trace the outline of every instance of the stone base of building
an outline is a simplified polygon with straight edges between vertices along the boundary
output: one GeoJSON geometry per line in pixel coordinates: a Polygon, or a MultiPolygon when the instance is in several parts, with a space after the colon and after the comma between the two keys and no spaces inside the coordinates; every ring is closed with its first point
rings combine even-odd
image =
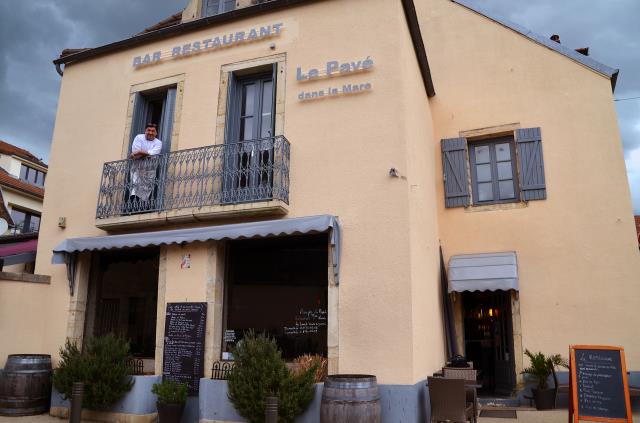
{"type": "MultiPolygon", "coordinates": [[[[85,420],[98,422],[119,423],[155,423],[158,421],[158,417],[157,413],[146,414],[142,415],[111,412],[105,412],[89,410],[82,410],[82,420],[85,421],[85,420]]],[[[69,417],[69,408],[65,407],[51,407],[49,415],[67,420],[69,417]]]]}

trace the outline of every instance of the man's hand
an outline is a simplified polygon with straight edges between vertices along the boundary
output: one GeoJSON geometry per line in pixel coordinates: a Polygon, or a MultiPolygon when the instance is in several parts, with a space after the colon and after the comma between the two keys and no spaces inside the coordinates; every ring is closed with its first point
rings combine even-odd
{"type": "Polygon", "coordinates": [[[149,155],[147,152],[143,151],[139,151],[132,153],[130,157],[133,159],[138,159],[143,158],[149,156],[149,155]]]}

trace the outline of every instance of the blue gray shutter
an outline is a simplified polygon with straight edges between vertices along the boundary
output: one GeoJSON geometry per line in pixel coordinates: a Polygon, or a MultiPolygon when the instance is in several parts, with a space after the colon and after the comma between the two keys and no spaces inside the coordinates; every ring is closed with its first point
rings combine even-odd
{"type": "Polygon", "coordinates": [[[162,143],[162,153],[168,153],[171,149],[171,140],[175,105],[177,89],[174,87],[167,90],[166,97],[164,101],[160,127],[158,136],[162,143]]]}
{"type": "Polygon", "coordinates": [[[468,185],[467,154],[467,143],[465,138],[454,138],[450,139],[442,139],[441,142],[444,179],[445,207],[449,208],[469,206],[470,202],[468,185]]]}
{"type": "Polygon", "coordinates": [[[131,131],[130,136],[129,147],[128,151],[130,152],[132,143],[134,138],[139,134],[144,133],[145,127],[146,121],[145,123],[147,103],[144,97],[139,93],[135,93],[133,114],[131,126],[131,131]]]}
{"type": "Polygon", "coordinates": [[[521,194],[521,199],[526,201],[546,199],[546,190],[543,155],[541,141],[541,131],[539,127],[534,128],[525,128],[516,130],[516,145],[518,153],[520,190],[521,194]]]}

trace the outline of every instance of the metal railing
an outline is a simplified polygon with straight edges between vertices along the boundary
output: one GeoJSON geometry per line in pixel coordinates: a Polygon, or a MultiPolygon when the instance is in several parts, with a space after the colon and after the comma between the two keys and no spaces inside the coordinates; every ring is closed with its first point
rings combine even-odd
{"type": "Polygon", "coordinates": [[[288,204],[289,181],[290,145],[284,135],[268,138],[181,150],[135,160],[128,159],[104,163],[96,213],[97,219],[151,212],[219,205],[246,203],[271,200],[281,200],[288,204]]]}

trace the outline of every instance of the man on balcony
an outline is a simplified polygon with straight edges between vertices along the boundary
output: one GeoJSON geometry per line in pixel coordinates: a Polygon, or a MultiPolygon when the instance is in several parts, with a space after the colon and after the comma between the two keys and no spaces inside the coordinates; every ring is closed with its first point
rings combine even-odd
{"type": "Polygon", "coordinates": [[[131,184],[130,195],[130,206],[133,212],[145,210],[153,207],[148,201],[153,194],[156,184],[156,175],[158,160],[147,159],[153,156],[160,154],[162,149],[162,142],[156,138],[157,134],[157,125],[153,123],[148,123],[145,127],[145,133],[137,135],[134,139],[132,144],[130,158],[134,160],[131,165],[130,180],[131,184]]]}

